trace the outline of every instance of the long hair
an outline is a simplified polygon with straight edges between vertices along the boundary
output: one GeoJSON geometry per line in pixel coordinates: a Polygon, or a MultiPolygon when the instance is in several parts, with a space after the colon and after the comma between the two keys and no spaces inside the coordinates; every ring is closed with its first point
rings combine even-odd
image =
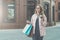
{"type": "Polygon", "coordinates": [[[38,4],[35,9],[35,13],[37,13],[36,9],[38,5],[40,8],[40,13],[42,16],[43,12],[42,14],[43,10],[43,7],[39,4],[38,4]]]}

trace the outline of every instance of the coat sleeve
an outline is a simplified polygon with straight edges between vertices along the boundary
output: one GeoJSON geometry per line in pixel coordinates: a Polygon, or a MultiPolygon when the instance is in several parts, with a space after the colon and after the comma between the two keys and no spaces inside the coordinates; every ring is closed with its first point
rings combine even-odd
{"type": "Polygon", "coordinates": [[[47,24],[47,16],[46,18],[45,14],[43,14],[43,26],[45,27],[47,24]]]}
{"type": "Polygon", "coordinates": [[[33,26],[33,15],[31,18],[31,23],[33,26]]]}

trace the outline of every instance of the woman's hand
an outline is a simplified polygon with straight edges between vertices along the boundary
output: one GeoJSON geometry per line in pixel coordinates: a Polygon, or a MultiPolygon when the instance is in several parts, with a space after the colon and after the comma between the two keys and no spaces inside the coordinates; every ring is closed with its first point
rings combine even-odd
{"type": "Polygon", "coordinates": [[[32,23],[28,20],[25,22],[28,24],[32,23]]]}
{"type": "Polygon", "coordinates": [[[41,24],[43,27],[44,23],[43,25],[44,21],[44,17],[42,16],[41,16],[41,24]]]}
{"type": "Polygon", "coordinates": [[[48,25],[47,24],[47,19],[45,15],[44,14],[41,20],[41,24],[44,26],[48,25]]]}

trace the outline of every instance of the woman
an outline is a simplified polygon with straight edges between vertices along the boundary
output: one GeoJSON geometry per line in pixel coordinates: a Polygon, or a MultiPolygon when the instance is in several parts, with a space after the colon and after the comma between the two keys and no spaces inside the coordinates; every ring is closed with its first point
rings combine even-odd
{"type": "MultiPolygon", "coordinates": [[[[37,5],[35,9],[35,13],[32,15],[31,19],[31,23],[33,27],[33,34],[32,39],[35,40],[43,40],[43,38],[45,34],[45,27],[47,23],[47,19],[45,15],[41,12],[43,12],[43,9],[41,5],[37,5]]],[[[26,22],[29,23],[29,21],[26,22]]]]}

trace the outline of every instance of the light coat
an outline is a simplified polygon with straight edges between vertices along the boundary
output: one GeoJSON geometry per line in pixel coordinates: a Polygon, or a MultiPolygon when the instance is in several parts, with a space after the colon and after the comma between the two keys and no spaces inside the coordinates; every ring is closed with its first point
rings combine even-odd
{"type": "MultiPolygon", "coordinates": [[[[40,35],[43,36],[47,33],[46,32],[45,28],[47,24],[47,19],[45,15],[43,13],[43,18],[41,18],[42,15],[39,16],[39,25],[40,35]]],[[[37,14],[33,14],[31,18],[31,23],[33,27],[33,34],[35,34],[35,23],[38,15],[37,14]]]]}

